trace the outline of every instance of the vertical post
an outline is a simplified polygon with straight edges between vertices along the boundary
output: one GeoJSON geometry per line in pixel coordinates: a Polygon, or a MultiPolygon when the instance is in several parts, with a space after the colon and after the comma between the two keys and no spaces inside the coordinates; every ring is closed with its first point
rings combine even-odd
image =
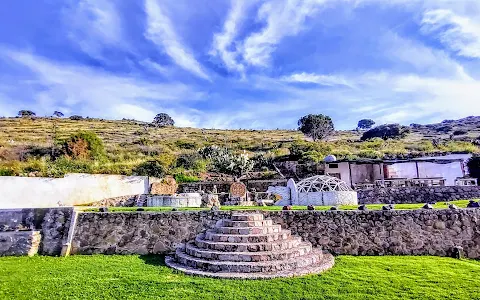
{"type": "Polygon", "coordinates": [[[419,162],[415,161],[416,168],[417,178],[420,178],[419,174],[419,170],[418,163],[419,162]]]}
{"type": "Polygon", "coordinates": [[[349,171],[350,180],[351,184],[351,187],[354,188],[353,183],[352,172],[351,167],[351,163],[350,161],[346,162],[348,163],[349,171]]]}

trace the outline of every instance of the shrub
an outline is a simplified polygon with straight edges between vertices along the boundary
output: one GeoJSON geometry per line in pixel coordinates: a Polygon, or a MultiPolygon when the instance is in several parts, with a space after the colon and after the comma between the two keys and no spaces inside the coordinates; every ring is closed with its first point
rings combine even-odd
{"type": "Polygon", "coordinates": [[[477,179],[480,184],[480,156],[475,156],[471,158],[468,160],[467,165],[469,172],[470,176],[477,179]]]}
{"type": "Polygon", "coordinates": [[[77,115],[74,115],[72,116],[68,119],[78,121],[78,120],[82,120],[85,119],[81,116],[77,115]]]}
{"type": "Polygon", "coordinates": [[[454,136],[463,135],[467,134],[468,132],[467,130],[459,129],[457,131],[456,129],[453,133],[454,136]]]}
{"type": "Polygon", "coordinates": [[[369,130],[362,135],[361,140],[363,141],[371,139],[376,137],[380,138],[384,140],[398,138],[402,138],[406,136],[409,132],[409,128],[398,124],[384,124],[386,125],[381,125],[369,130]]]}
{"type": "Polygon", "coordinates": [[[184,174],[182,173],[175,175],[175,179],[177,183],[181,183],[196,182],[200,181],[200,179],[198,177],[184,174]]]}
{"type": "Polygon", "coordinates": [[[196,170],[194,171],[202,172],[206,171],[207,162],[203,158],[199,153],[195,152],[193,153],[184,153],[179,155],[177,159],[176,164],[177,167],[181,167],[185,169],[196,170]]]}
{"type": "Polygon", "coordinates": [[[48,177],[62,177],[68,173],[93,173],[93,167],[91,161],[81,160],[75,160],[68,157],[62,157],[52,162],[49,162],[45,171],[45,175],[48,177]]]}
{"type": "Polygon", "coordinates": [[[181,140],[177,140],[176,142],[175,140],[175,144],[178,148],[183,149],[191,150],[200,148],[199,147],[199,144],[195,141],[181,140]]]}
{"type": "Polygon", "coordinates": [[[142,163],[136,167],[133,171],[133,173],[139,176],[145,176],[156,177],[160,178],[166,175],[167,171],[164,165],[163,165],[157,160],[151,160],[142,163]]]}
{"type": "Polygon", "coordinates": [[[94,132],[82,131],[73,135],[64,142],[64,151],[69,157],[81,159],[98,159],[102,158],[106,155],[104,146],[102,141],[94,132]]]}
{"type": "Polygon", "coordinates": [[[438,132],[445,133],[447,133],[453,130],[453,127],[449,125],[442,125],[444,126],[437,127],[434,129],[438,132]]]}

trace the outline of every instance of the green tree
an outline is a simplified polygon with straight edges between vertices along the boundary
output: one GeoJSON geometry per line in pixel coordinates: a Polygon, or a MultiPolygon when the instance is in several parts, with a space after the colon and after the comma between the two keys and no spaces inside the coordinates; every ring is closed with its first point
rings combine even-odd
{"type": "Polygon", "coordinates": [[[152,123],[156,126],[159,127],[174,126],[175,122],[174,121],[168,114],[164,113],[160,113],[156,115],[152,123]]]}
{"type": "Polygon", "coordinates": [[[373,120],[369,119],[363,119],[359,121],[357,127],[361,129],[369,129],[376,123],[373,120]]]}
{"type": "Polygon", "coordinates": [[[480,156],[475,156],[471,158],[468,160],[467,165],[469,172],[470,176],[478,179],[478,183],[480,183],[480,156]]]}
{"type": "Polygon", "coordinates": [[[60,118],[64,116],[64,114],[62,112],[58,111],[54,111],[53,116],[60,118]]]}
{"type": "Polygon", "coordinates": [[[330,117],[322,114],[315,115],[310,114],[301,118],[298,122],[298,129],[307,136],[312,138],[315,141],[323,139],[330,135],[334,130],[334,126],[333,122],[330,117]]]}
{"type": "Polygon", "coordinates": [[[28,110],[21,110],[18,112],[18,116],[21,117],[31,117],[36,116],[36,113],[32,112],[34,111],[28,110]]]}

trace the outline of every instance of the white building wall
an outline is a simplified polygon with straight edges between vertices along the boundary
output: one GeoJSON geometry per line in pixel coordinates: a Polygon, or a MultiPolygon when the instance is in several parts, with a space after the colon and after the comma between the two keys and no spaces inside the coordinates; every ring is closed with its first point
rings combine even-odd
{"type": "Polygon", "coordinates": [[[326,164],[325,171],[328,174],[340,174],[340,179],[350,185],[351,178],[350,177],[349,163],[347,162],[341,162],[337,163],[332,163],[338,165],[338,168],[331,168],[331,164],[326,164]]]}
{"type": "Polygon", "coordinates": [[[132,195],[149,193],[149,182],[148,177],[140,176],[104,175],[81,174],[69,174],[62,178],[15,177],[0,177],[0,208],[17,208],[70,206],[86,204],[109,198],[132,195]]]}
{"type": "Polygon", "coordinates": [[[442,177],[446,179],[446,185],[452,186],[455,185],[455,179],[458,177],[463,177],[462,162],[458,161],[459,162],[454,162],[446,164],[439,164],[427,162],[418,162],[419,172],[421,178],[438,177],[442,177]]]}

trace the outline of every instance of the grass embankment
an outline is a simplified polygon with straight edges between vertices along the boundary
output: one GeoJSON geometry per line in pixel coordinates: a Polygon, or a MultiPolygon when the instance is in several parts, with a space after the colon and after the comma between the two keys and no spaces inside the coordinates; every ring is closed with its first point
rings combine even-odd
{"type": "MultiPolygon", "coordinates": [[[[163,128],[148,128],[142,123],[127,121],[96,120],[92,119],[75,121],[67,119],[56,119],[56,135],[54,135],[54,120],[45,118],[30,119],[26,118],[0,119],[0,175],[26,176],[34,172],[36,176],[59,177],[66,173],[84,172],[88,173],[132,175],[140,164],[163,155],[173,155],[177,156],[194,152],[199,148],[210,145],[222,146],[238,152],[245,151],[252,155],[263,155],[268,161],[291,154],[306,161],[322,161],[327,154],[334,154],[340,159],[399,157],[410,155],[422,156],[438,153],[461,152],[480,152],[480,148],[469,141],[480,135],[480,128],[469,130],[464,141],[450,139],[449,134],[437,131],[420,133],[413,131],[403,139],[386,141],[379,139],[364,142],[360,140],[362,132],[352,131],[336,131],[327,141],[313,142],[306,142],[303,134],[294,130],[227,130],[171,127],[163,128]],[[63,159],[51,160],[50,156],[54,142],[59,143],[79,131],[93,131],[104,141],[107,155],[103,160],[73,160],[63,159]]],[[[186,169],[186,173],[198,172],[202,170],[186,169]]],[[[261,168],[272,168],[267,166],[261,168]]]]}
{"type": "Polygon", "coordinates": [[[336,258],[336,264],[333,269],[321,275],[312,275],[298,278],[257,281],[225,280],[191,277],[175,272],[164,265],[163,256],[111,256],[93,255],[95,256],[47,257],[8,257],[0,258],[0,299],[243,299],[436,299],[480,299],[480,261],[433,257],[412,257],[408,256],[362,257],[342,256],[336,258]]]}
{"type": "MultiPolygon", "coordinates": [[[[227,211],[236,210],[258,210],[277,211],[281,211],[283,207],[281,206],[222,206],[221,210],[227,211]]],[[[421,209],[425,205],[421,203],[419,204],[397,204],[393,206],[397,210],[406,210],[421,209]]],[[[126,212],[137,211],[138,207],[109,207],[109,212],[126,212]]],[[[172,211],[172,207],[143,207],[144,211],[172,211]]],[[[449,202],[447,203],[454,204],[460,208],[465,208],[470,200],[458,200],[449,202]]],[[[211,210],[207,208],[183,207],[181,208],[177,208],[178,211],[188,211],[211,210]]],[[[365,206],[370,210],[381,210],[385,204],[370,204],[365,206]]],[[[447,209],[449,205],[445,202],[439,202],[433,205],[434,209],[447,209]]],[[[357,210],[359,206],[351,205],[343,205],[338,207],[341,210],[357,210]]],[[[315,210],[329,210],[332,206],[315,206],[315,210]]],[[[292,206],[292,210],[307,210],[307,206],[292,206]]],[[[98,212],[99,208],[92,208],[86,207],[82,210],[89,212],[98,212]]],[[[82,207],[77,207],[78,209],[82,209],[82,207]]]]}

